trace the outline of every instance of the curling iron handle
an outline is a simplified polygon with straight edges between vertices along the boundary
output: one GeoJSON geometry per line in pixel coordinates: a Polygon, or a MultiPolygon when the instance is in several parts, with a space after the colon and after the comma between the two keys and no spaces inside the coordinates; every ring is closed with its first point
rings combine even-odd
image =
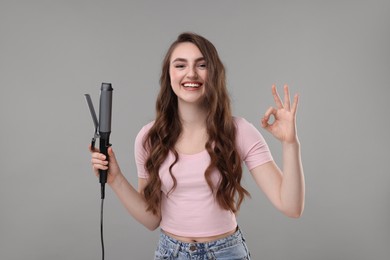
{"type": "MultiPolygon", "coordinates": [[[[108,148],[111,146],[109,142],[109,137],[110,133],[109,132],[107,133],[100,133],[100,139],[99,137],[100,143],[100,147],[99,145],[100,151],[100,152],[106,156],[106,160],[108,161],[109,159],[108,152],[108,148]]],[[[101,192],[102,190],[101,196],[103,200],[105,196],[105,188],[104,188],[106,181],[107,183],[108,170],[99,170],[99,181],[101,185],[101,192]]]]}
{"type": "MultiPolygon", "coordinates": [[[[100,147],[100,152],[106,156],[106,160],[108,161],[109,160],[108,155],[108,148],[110,147],[109,138],[110,133],[100,133],[100,144],[99,149],[100,147]]],[[[100,170],[100,183],[106,183],[107,181],[107,174],[108,170],[100,170]]]]}

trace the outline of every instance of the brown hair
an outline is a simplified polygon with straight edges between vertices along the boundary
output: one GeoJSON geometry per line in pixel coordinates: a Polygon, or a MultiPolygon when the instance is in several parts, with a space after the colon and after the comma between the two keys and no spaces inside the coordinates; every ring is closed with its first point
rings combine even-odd
{"type": "Polygon", "coordinates": [[[178,154],[174,147],[182,130],[179,117],[177,97],[171,87],[169,71],[171,54],[178,44],[185,42],[190,42],[197,46],[205,59],[207,70],[207,75],[204,102],[208,112],[206,120],[208,139],[205,147],[212,160],[205,172],[206,181],[215,194],[217,201],[222,208],[236,212],[239,208],[245,196],[250,194],[241,186],[242,170],[241,159],[235,144],[236,136],[236,127],[231,113],[230,100],[226,86],[225,69],[213,44],[203,37],[193,33],[182,33],[170,47],[163,61],[160,82],[160,90],[156,104],[156,116],[155,123],[149,131],[144,141],[144,147],[150,153],[145,164],[145,168],[149,174],[148,182],[143,192],[148,206],[148,210],[158,215],[161,199],[161,181],[159,175],[159,169],[170,151],[174,154],[175,160],[170,166],[169,171],[174,183],[171,193],[176,187],[176,180],[171,170],[173,166],[178,160],[178,154]],[[218,188],[213,186],[211,179],[211,172],[216,168],[221,176],[218,188]]]}

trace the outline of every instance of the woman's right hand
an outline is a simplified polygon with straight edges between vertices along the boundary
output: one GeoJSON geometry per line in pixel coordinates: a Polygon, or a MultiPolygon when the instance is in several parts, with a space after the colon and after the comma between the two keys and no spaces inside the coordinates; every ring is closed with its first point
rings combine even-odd
{"type": "Polygon", "coordinates": [[[98,149],[93,149],[90,145],[89,148],[92,158],[91,160],[92,166],[94,172],[97,177],[99,176],[99,170],[108,170],[107,182],[109,185],[120,182],[123,177],[120,168],[118,164],[114,153],[112,147],[108,147],[108,154],[109,160],[107,162],[106,156],[99,151],[98,149]]]}

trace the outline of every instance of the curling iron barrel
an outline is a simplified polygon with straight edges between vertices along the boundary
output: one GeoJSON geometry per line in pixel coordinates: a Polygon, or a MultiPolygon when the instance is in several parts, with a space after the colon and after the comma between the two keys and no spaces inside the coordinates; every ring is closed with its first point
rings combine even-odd
{"type": "MultiPolygon", "coordinates": [[[[104,154],[108,161],[108,148],[110,145],[109,139],[111,131],[111,125],[112,103],[112,97],[113,89],[110,83],[102,83],[100,96],[99,113],[99,128],[100,152],[104,154]]],[[[108,171],[106,170],[99,170],[99,181],[102,187],[102,199],[105,196],[104,191],[104,185],[107,181],[107,177],[108,171]]]]}

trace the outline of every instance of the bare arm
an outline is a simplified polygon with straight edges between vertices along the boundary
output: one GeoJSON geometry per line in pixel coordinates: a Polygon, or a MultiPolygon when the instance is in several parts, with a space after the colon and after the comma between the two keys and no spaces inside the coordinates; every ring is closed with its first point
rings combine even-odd
{"type": "Polygon", "coordinates": [[[296,126],[296,115],[298,103],[298,95],[295,95],[293,104],[290,107],[290,98],[287,84],[284,87],[284,101],[283,104],[276,90],[275,84],[272,88],[273,96],[276,104],[276,108],[270,107],[265,114],[262,120],[262,127],[268,131],[276,138],[281,141],[283,153],[283,173],[274,162],[270,162],[252,169],[251,172],[257,184],[265,193],[274,205],[281,211],[288,216],[293,217],[300,217],[304,209],[305,191],[305,184],[302,164],[301,160],[300,145],[297,135],[296,126]],[[275,120],[271,125],[268,122],[271,116],[274,116],[275,120]]]}
{"type": "Polygon", "coordinates": [[[300,156],[299,142],[295,144],[283,144],[283,173],[273,161],[259,166],[251,170],[252,175],[257,184],[277,209],[278,209],[286,215],[290,217],[296,218],[300,217],[304,210],[305,190],[305,184],[302,166],[300,156]]]}
{"type": "Polygon", "coordinates": [[[110,185],[113,190],[123,205],[134,218],[150,230],[154,230],[159,227],[161,217],[154,215],[149,211],[147,211],[147,205],[143,195],[142,194],[143,187],[146,183],[146,179],[139,179],[138,183],[139,187],[139,191],[135,190],[135,188],[124,178],[117,184],[112,184],[110,185]]]}
{"type": "Polygon", "coordinates": [[[92,163],[95,174],[98,175],[98,169],[109,169],[107,182],[119,199],[123,205],[134,218],[150,230],[154,230],[159,227],[161,217],[157,216],[146,210],[148,208],[142,192],[147,182],[146,179],[139,178],[138,185],[138,191],[131,185],[123,175],[116,160],[115,155],[111,147],[108,149],[109,157],[109,162],[106,161],[104,155],[98,152],[92,152],[92,163]]]}

